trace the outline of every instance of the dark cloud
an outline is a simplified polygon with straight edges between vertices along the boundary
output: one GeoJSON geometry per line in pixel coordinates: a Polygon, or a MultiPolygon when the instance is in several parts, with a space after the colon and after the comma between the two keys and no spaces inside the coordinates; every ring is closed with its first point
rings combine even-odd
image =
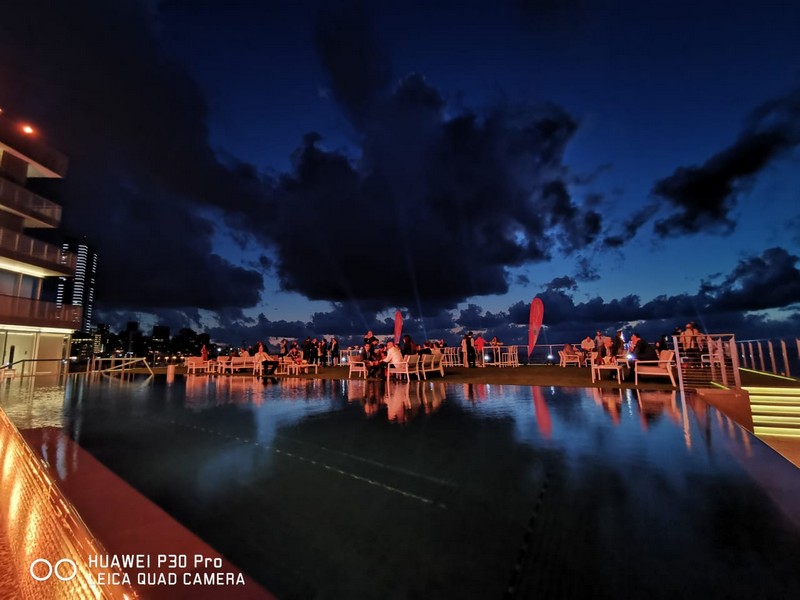
{"type": "Polygon", "coordinates": [[[548,291],[567,290],[573,290],[577,289],[577,283],[575,279],[571,277],[567,276],[561,276],[553,279],[545,286],[548,291]]]}
{"type": "MultiPolygon", "coordinates": [[[[649,339],[655,339],[690,321],[696,321],[703,331],[717,333],[734,333],[741,339],[785,337],[786,331],[795,331],[800,323],[800,274],[797,267],[799,258],[780,248],[771,248],[756,256],[744,258],[727,275],[716,274],[701,282],[695,294],[663,295],[644,303],[636,294],[608,300],[598,297],[579,303],[566,292],[571,288],[569,277],[557,278],[539,296],[545,304],[544,326],[540,338],[541,344],[577,341],[601,328],[607,334],[622,328],[629,333],[634,329],[649,339]],[[784,313],[763,313],[767,309],[777,309],[784,313]]],[[[366,331],[371,330],[382,339],[390,339],[393,331],[393,315],[369,313],[354,304],[340,303],[327,312],[315,312],[310,322],[271,321],[262,314],[250,321],[233,311],[220,320],[220,326],[209,331],[215,340],[238,344],[243,340],[316,337],[336,335],[344,346],[358,344],[366,331]]],[[[450,311],[443,310],[432,316],[418,318],[404,311],[403,331],[418,341],[443,338],[453,345],[466,331],[485,332],[487,336],[496,335],[507,344],[526,344],[530,300],[519,300],[504,310],[492,312],[472,302],[454,316],[450,311]]],[[[135,315],[126,314],[123,320],[133,320],[135,315]]]]}
{"type": "Polygon", "coordinates": [[[578,269],[575,278],[579,281],[596,281],[600,279],[600,276],[596,268],[587,257],[579,257],[577,262],[578,264],[578,269]]]}
{"type": "Polygon", "coordinates": [[[329,81],[334,99],[344,108],[354,125],[358,128],[369,119],[376,96],[391,83],[391,65],[388,57],[375,39],[373,24],[365,1],[354,1],[346,2],[336,1],[326,5],[318,15],[315,42],[319,59],[330,75],[329,81]]]}
{"type": "Polygon", "coordinates": [[[274,192],[278,209],[261,234],[276,246],[281,287],[314,299],[346,302],[358,299],[366,310],[402,306],[417,312],[451,308],[470,296],[506,293],[509,283],[509,267],[547,260],[557,251],[568,253],[592,243],[599,231],[600,215],[577,204],[570,196],[563,181],[563,152],[578,125],[567,113],[555,106],[498,108],[483,117],[466,111],[449,117],[439,93],[419,75],[410,75],[385,94],[376,93],[360,121],[362,154],[357,162],[339,152],[326,150],[318,135],[308,135],[294,157],[294,171],[281,177],[274,192]],[[309,252],[309,248],[325,248],[326,252],[309,252]]]}
{"type": "MultiPolygon", "coordinates": [[[[761,255],[742,259],[730,273],[722,277],[714,276],[709,279],[721,279],[717,284],[707,279],[701,283],[696,293],[657,297],[647,302],[634,295],[608,300],[599,297],[578,303],[567,293],[573,281],[568,277],[555,278],[539,296],[543,300],[545,308],[543,343],[581,339],[599,328],[607,332],[636,329],[652,339],[671,332],[688,321],[695,321],[706,331],[720,333],[735,333],[744,339],[752,337],[783,337],[786,331],[794,331],[800,318],[800,272],[797,267],[798,257],[780,248],[772,248],[764,251],[761,255]],[[758,314],[765,309],[783,309],[786,314],[783,318],[758,314]]],[[[526,343],[530,301],[518,301],[499,313],[484,313],[481,307],[473,304],[461,313],[455,335],[467,329],[489,329],[509,343],[521,344],[526,343]]]]}
{"type": "Polygon", "coordinates": [[[798,256],[790,254],[784,249],[775,247],[765,250],[762,255],[741,260],[737,266],[720,284],[714,292],[713,308],[722,311],[748,311],[781,307],[800,302],[800,271],[797,267],[798,256]]]}
{"type": "MultiPolygon", "coordinates": [[[[734,144],[710,158],[702,166],[680,167],[672,175],[657,182],[653,189],[653,194],[667,201],[674,212],[669,216],[656,222],[654,231],[661,237],[712,231],[731,232],[735,226],[735,221],[731,216],[740,194],[758,173],[777,159],[800,144],[800,90],[795,90],[785,96],[768,102],[754,110],[748,119],[744,130],[734,144]]],[[[644,217],[650,217],[647,213],[651,208],[645,209],[644,217]]],[[[635,226],[635,220],[628,228],[635,226]]]]}
{"type": "Polygon", "coordinates": [[[38,123],[49,142],[70,156],[70,170],[58,197],[64,208],[62,226],[64,230],[85,237],[100,253],[97,300],[100,307],[152,310],[168,307],[198,307],[212,309],[257,304],[263,284],[261,272],[236,266],[214,252],[212,215],[249,210],[265,202],[261,181],[252,169],[240,164],[221,164],[207,142],[206,103],[196,84],[179,68],[165,59],[152,33],[152,24],[142,2],[126,0],[110,3],[94,0],[82,0],[68,3],[14,0],[4,5],[4,17],[0,22],[0,97],[3,106],[38,123]]]}

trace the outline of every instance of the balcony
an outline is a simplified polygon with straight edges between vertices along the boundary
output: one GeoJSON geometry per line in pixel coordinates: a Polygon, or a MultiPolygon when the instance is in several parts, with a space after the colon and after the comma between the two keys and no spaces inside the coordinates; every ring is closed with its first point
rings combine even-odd
{"type": "Polygon", "coordinates": [[[62,210],[61,206],[42,197],[7,179],[0,177],[0,209],[19,216],[23,218],[23,228],[57,228],[60,223],[62,210]]]}
{"type": "Polygon", "coordinates": [[[21,233],[5,228],[0,227],[0,268],[15,272],[28,274],[37,277],[60,276],[74,276],[77,258],[74,253],[64,251],[58,246],[33,239],[21,233]]]}
{"type": "Polygon", "coordinates": [[[68,161],[65,155],[50,147],[35,134],[26,134],[23,130],[21,124],[15,122],[4,115],[0,115],[0,148],[26,161],[29,165],[28,176],[33,177],[64,177],[67,171],[68,161]]]}
{"type": "Polygon", "coordinates": [[[27,298],[0,295],[0,322],[6,325],[12,325],[34,327],[46,327],[75,330],[80,328],[83,308],[79,306],[65,305],[60,308],[54,303],[35,300],[27,298]]]}

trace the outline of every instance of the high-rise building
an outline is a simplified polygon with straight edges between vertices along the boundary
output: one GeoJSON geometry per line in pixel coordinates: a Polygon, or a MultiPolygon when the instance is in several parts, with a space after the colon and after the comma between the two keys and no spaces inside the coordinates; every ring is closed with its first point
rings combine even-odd
{"type": "Polygon", "coordinates": [[[56,304],[42,299],[43,282],[48,279],[75,276],[76,256],[56,245],[43,242],[25,234],[27,230],[35,228],[58,228],[61,221],[61,206],[31,191],[31,183],[41,178],[64,178],[68,162],[65,156],[47,145],[30,125],[18,122],[0,110],[0,363],[26,373],[58,371],[60,360],[67,357],[72,332],[80,327],[83,315],[82,307],[56,304]]]}
{"type": "Polygon", "coordinates": [[[59,279],[56,295],[56,303],[60,307],[66,304],[83,308],[80,331],[84,333],[90,333],[92,328],[92,319],[98,255],[89,245],[82,241],[66,240],[61,245],[63,252],[73,253],[76,257],[76,265],[74,277],[63,277],[59,279]]]}

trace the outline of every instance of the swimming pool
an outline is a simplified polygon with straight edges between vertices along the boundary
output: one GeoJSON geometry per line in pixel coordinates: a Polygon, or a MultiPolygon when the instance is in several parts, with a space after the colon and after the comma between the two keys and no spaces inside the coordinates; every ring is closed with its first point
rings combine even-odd
{"type": "Polygon", "coordinates": [[[290,378],[271,380],[237,377],[119,378],[73,376],[46,386],[14,381],[3,385],[0,403],[20,429],[55,426],[280,598],[367,598],[666,597],[787,598],[800,594],[800,534],[794,520],[800,482],[797,469],[702,401],[666,392],[447,384],[438,381],[406,384],[290,378]]]}

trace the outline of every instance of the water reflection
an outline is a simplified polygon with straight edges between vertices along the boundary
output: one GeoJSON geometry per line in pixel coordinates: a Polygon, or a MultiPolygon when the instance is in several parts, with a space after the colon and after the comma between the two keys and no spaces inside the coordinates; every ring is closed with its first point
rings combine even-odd
{"type": "Polygon", "coordinates": [[[422,413],[430,415],[438,411],[446,399],[445,384],[440,381],[387,382],[370,380],[353,380],[347,382],[347,398],[350,403],[360,403],[364,414],[370,418],[380,414],[381,410],[385,405],[387,419],[392,422],[401,423],[407,423],[422,413]]]}
{"type": "MultiPolygon", "coordinates": [[[[696,397],[683,398],[676,393],[614,388],[574,389],[434,382],[329,381],[299,378],[272,379],[190,376],[173,381],[72,378],[59,387],[3,386],[0,401],[35,442],[35,447],[64,480],[80,466],[62,431],[283,597],[438,597],[445,588],[464,598],[500,597],[528,527],[539,527],[534,536],[553,569],[591,574],[586,585],[599,585],[608,597],[625,597],[626,582],[676,595],[684,585],[697,598],[709,589],[697,582],[712,564],[715,581],[735,581],[736,571],[725,559],[733,550],[756,561],[759,578],[783,555],[770,541],[780,532],[790,550],[794,533],[776,515],[775,504],[795,519],[800,491],[797,472],[731,420],[696,397]],[[636,555],[620,578],[618,557],[636,555]],[[669,571],[652,584],[652,574],[659,565],[670,565],[669,571]],[[469,565],[468,574],[453,576],[453,564],[469,565]],[[396,577],[411,570],[420,577],[396,577]],[[414,588],[421,581],[430,588],[414,588]]],[[[541,572],[519,564],[525,578],[541,572]]]]}

